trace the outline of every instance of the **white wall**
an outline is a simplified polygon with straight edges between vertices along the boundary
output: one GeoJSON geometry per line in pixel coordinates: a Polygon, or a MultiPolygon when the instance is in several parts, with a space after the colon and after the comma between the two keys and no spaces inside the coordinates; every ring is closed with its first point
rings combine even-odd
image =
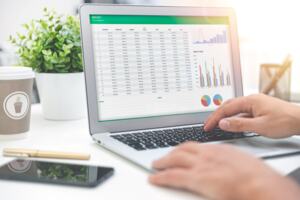
{"type": "Polygon", "coordinates": [[[18,31],[22,31],[21,24],[28,22],[32,19],[38,18],[42,16],[42,11],[44,7],[53,8],[59,12],[59,13],[63,13],[74,14],[79,4],[81,4],[82,0],[0,0],[0,46],[5,46],[3,47],[9,48],[8,38],[10,34],[14,34],[18,31]]]}

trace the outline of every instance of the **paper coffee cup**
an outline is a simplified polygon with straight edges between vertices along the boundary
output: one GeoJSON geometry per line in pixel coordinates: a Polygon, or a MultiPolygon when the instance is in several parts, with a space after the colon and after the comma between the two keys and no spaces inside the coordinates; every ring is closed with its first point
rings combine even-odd
{"type": "Polygon", "coordinates": [[[34,74],[31,68],[25,67],[0,67],[0,139],[18,139],[26,137],[26,133],[29,129],[30,125],[31,101],[34,74]]]}

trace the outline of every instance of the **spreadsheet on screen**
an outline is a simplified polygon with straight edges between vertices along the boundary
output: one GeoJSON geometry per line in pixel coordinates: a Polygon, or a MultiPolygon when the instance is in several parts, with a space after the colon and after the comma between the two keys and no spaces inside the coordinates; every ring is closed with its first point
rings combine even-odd
{"type": "Polygon", "coordinates": [[[229,23],[227,17],[206,17],[172,16],[100,15],[90,15],[90,21],[92,29],[93,46],[96,77],[99,121],[115,120],[178,114],[205,112],[214,110],[226,100],[234,97],[234,87],[232,77],[232,62],[229,23]]]}

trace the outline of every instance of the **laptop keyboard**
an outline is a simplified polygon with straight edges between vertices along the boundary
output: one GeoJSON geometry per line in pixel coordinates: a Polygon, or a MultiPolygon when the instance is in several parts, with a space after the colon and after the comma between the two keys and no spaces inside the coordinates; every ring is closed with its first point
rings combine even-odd
{"type": "Polygon", "coordinates": [[[188,141],[205,142],[217,141],[228,140],[236,139],[253,136],[257,136],[254,134],[250,134],[242,132],[237,133],[227,132],[217,128],[213,130],[208,132],[204,131],[203,126],[195,126],[197,127],[180,128],[166,129],[162,130],[146,131],[130,133],[123,134],[119,134],[111,135],[111,137],[137,150],[142,151],[140,150],[154,149],[174,146],[188,141]]]}

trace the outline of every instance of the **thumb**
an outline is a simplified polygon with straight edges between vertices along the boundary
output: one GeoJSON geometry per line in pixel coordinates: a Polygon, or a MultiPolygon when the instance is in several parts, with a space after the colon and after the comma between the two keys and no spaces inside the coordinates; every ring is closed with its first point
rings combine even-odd
{"type": "Polygon", "coordinates": [[[222,119],[219,123],[219,126],[222,130],[234,132],[240,132],[247,131],[256,132],[257,122],[258,121],[254,118],[233,117],[232,117],[230,118],[226,118],[222,119]]]}

